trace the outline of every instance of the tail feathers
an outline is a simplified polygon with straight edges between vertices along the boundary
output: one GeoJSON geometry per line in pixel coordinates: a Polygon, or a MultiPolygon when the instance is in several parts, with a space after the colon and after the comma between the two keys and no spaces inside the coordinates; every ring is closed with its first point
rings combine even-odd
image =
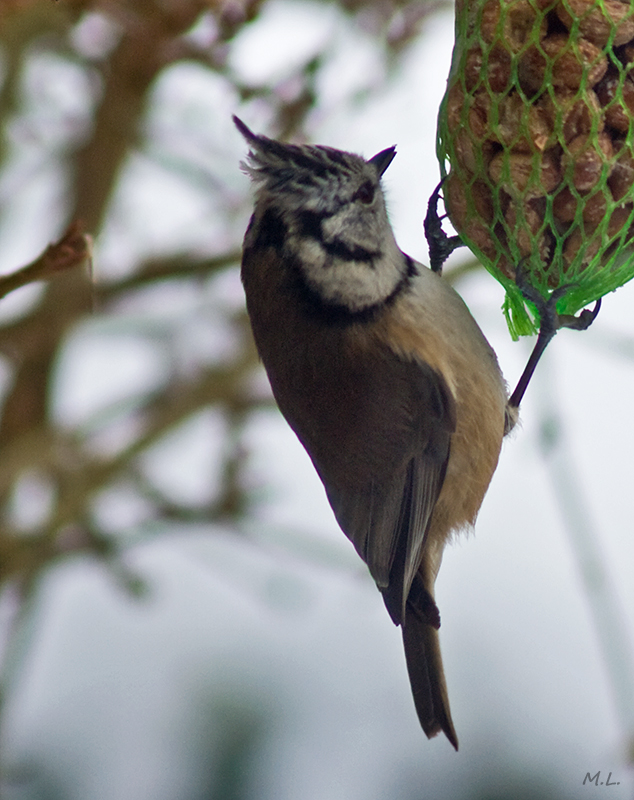
{"type": "Polygon", "coordinates": [[[458,751],[458,742],[451,715],[441,656],[439,639],[437,630],[408,602],[406,608],[406,615],[402,629],[407,667],[417,713],[422,727],[428,739],[443,731],[454,748],[458,751]]]}

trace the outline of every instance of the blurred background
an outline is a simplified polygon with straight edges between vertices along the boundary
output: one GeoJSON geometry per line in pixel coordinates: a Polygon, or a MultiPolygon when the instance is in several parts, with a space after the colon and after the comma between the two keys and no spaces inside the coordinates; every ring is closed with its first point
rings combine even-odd
{"type": "MultiPolygon", "coordinates": [[[[230,121],[235,112],[257,132],[372,154],[395,143],[399,154],[384,178],[396,238],[405,251],[427,263],[422,218],[439,173],[435,157],[435,124],[454,41],[452,6],[432,0],[0,0],[0,273],[7,275],[37,259],[77,219],[94,238],[93,260],[26,283],[0,301],[0,797],[4,800],[524,800],[532,798],[633,797],[634,717],[632,646],[634,627],[634,288],[626,287],[606,299],[597,322],[585,333],[562,331],[549,350],[523,405],[523,425],[506,444],[476,529],[448,550],[437,586],[445,667],[461,749],[457,755],[442,736],[428,742],[419,728],[409,690],[401,641],[363,564],[338,529],[308,458],[277,412],[251,342],[239,277],[240,243],[252,209],[248,181],[238,168],[246,147],[230,121]]],[[[511,343],[501,312],[502,289],[460,250],[446,269],[496,350],[509,384],[518,379],[532,343],[511,343]]]]}

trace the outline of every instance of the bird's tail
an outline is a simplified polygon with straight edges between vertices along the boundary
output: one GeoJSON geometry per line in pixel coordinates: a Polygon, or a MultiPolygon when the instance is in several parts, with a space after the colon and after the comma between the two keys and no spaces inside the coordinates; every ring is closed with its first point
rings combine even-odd
{"type": "Polygon", "coordinates": [[[411,592],[406,605],[406,613],[402,628],[407,667],[416,709],[421,725],[426,735],[430,739],[442,730],[457,751],[458,742],[451,716],[437,629],[440,625],[440,619],[437,607],[432,597],[423,589],[422,592],[411,592]]]}

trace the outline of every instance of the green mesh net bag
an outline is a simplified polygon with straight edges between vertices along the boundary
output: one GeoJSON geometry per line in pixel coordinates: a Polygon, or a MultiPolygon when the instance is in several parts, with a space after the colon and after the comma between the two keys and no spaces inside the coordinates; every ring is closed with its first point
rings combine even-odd
{"type": "Polygon", "coordinates": [[[515,282],[520,264],[523,279],[545,299],[562,286],[570,287],[557,301],[557,312],[570,315],[634,277],[634,3],[612,0],[457,0],[455,45],[448,86],[439,114],[438,149],[446,210],[462,240],[506,289],[505,312],[513,338],[536,331],[535,315],[515,282]]]}

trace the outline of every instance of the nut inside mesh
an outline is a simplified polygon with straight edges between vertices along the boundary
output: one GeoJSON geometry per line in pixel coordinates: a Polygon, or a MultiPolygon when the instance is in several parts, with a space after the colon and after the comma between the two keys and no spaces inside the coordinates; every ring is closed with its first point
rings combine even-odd
{"type": "MultiPolygon", "coordinates": [[[[477,0],[458,5],[457,40],[452,71],[439,123],[439,155],[449,174],[444,185],[445,206],[456,230],[492,271],[514,281],[519,261],[526,265],[529,280],[545,294],[561,285],[611,271],[616,261],[622,271],[624,246],[634,241],[634,214],[631,200],[634,183],[634,5],[620,0],[477,0]]],[[[598,282],[594,290],[597,297],[633,276],[634,266],[627,275],[598,282]]]]}

